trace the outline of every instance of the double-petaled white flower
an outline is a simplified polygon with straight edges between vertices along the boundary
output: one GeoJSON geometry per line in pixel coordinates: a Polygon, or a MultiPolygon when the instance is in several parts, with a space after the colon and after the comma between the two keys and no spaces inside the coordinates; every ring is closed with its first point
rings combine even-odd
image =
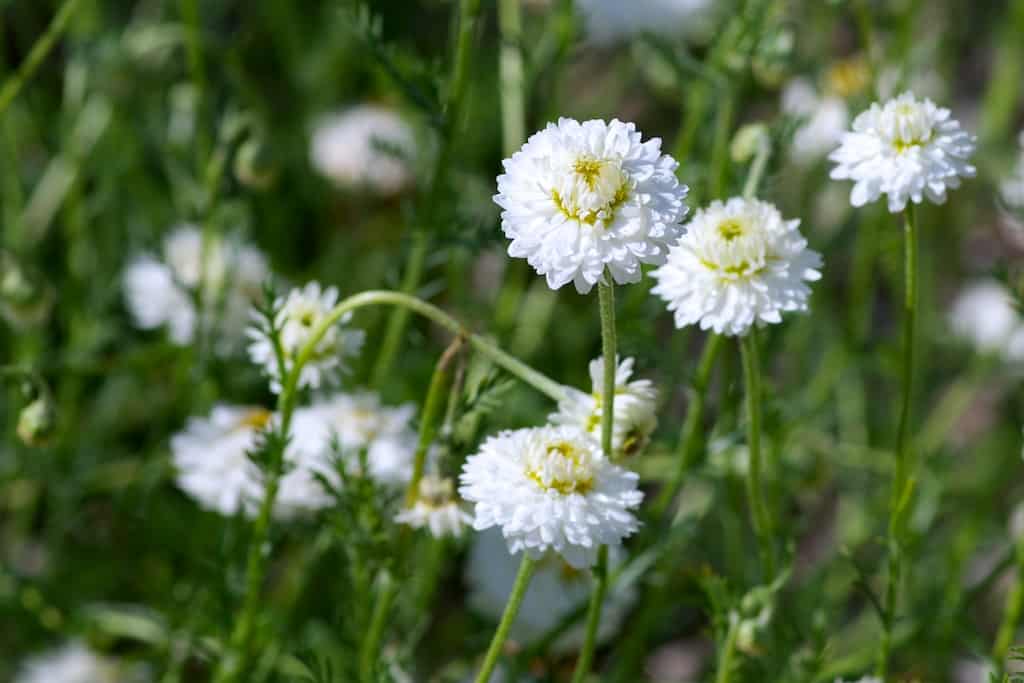
{"type": "Polygon", "coordinates": [[[637,282],[641,276],[641,264],[663,264],[669,246],[683,233],[682,222],[687,210],[684,201],[688,189],[675,178],[676,161],[661,152],[659,138],[643,142],[633,123],[596,120],[581,122],[564,118],[533,135],[512,158],[504,161],[505,174],[499,176],[495,202],[502,207],[502,229],[511,242],[507,251],[511,256],[526,258],[553,290],[572,282],[580,293],[587,293],[601,278],[606,268],[617,283],[637,282]]]}
{"type": "MultiPolygon", "coordinates": [[[[300,353],[331,312],[338,300],[337,288],[331,287],[322,289],[318,282],[310,282],[304,288],[291,290],[288,295],[274,302],[274,323],[278,330],[285,375],[291,373],[300,353]]],[[[298,378],[297,387],[319,388],[331,372],[341,372],[346,370],[343,360],[358,353],[364,341],[364,331],[349,329],[345,325],[352,316],[346,315],[327,328],[312,348],[312,352],[302,367],[298,378]]],[[[252,361],[263,369],[270,378],[272,391],[280,393],[284,380],[280,375],[279,361],[269,332],[260,319],[248,332],[252,342],[249,347],[249,354],[252,361]]]]}
{"type": "Polygon", "coordinates": [[[435,538],[461,535],[465,527],[472,523],[472,518],[463,510],[455,496],[454,485],[451,479],[432,475],[424,475],[418,484],[415,498],[412,503],[398,513],[395,518],[396,522],[418,529],[426,527],[435,538]]]}
{"type": "Polygon", "coordinates": [[[799,230],[799,220],[785,220],[772,204],[755,199],[733,198],[725,202],[715,201],[708,207],[699,211],[688,225],[687,232],[671,250],[666,264],[651,274],[659,282],[651,291],[666,301],[678,328],[693,324],[729,336],[745,334],[753,324],[781,323],[782,313],[807,310],[810,290],[806,283],[820,278],[821,256],[810,248],[799,230]]]}
{"type": "Polygon", "coordinates": [[[855,181],[850,197],[852,205],[859,207],[886,195],[890,212],[902,212],[908,201],[920,203],[926,198],[935,203],[944,203],[948,189],[958,188],[961,178],[973,177],[977,171],[968,161],[975,149],[975,139],[961,128],[948,109],[938,107],[930,100],[919,101],[908,92],[882,105],[874,104],[853,121],[853,131],[844,134],[839,147],[829,157],[836,165],[830,174],[833,179],[855,181]]]}
{"type": "Polygon", "coordinates": [[[377,105],[363,104],[319,121],[313,134],[310,149],[311,160],[317,170],[340,187],[363,188],[382,195],[394,194],[409,186],[414,179],[410,160],[416,148],[414,133],[404,119],[393,110],[377,105]]]}
{"type": "Polygon", "coordinates": [[[616,546],[638,529],[638,521],[632,512],[640,503],[644,495],[637,489],[638,479],[636,474],[614,465],[602,456],[598,444],[584,432],[576,428],[547,426],[503,432],[487,439],[476,454],[467,459],[460,477],[460,496],[474,504],[474,529],[500,527],[512,554],[524,551],[537,559],[552,550],[576,568],[593,566],[600,545],[616,546]]]}
{"type": "Polygon", "coordinates": [[[142,683],[150,679],[145,667],[125,663],[97,654],[78,641],[73,641],[59,648],[31,657],[20,665],[13,683],[142,683]]]}
{"type": "MultiPolygon", "coordinates": [[[[627,358],[617,363],[612,442],[613,451],[620,455],[633,455],[644,448],[657,424],[656,409],[657,392],[650,380],[630,380],[633,370],[634,358],[627,358]]],[[[599,441],[601,437],[604,400],[603,389],[603,356],[590,361],[589,368],[593,391],[587,393],[568,387],[565,396],[558,404],[558,412],[548,417],[553,424],[577,427],[599,441]]]]}

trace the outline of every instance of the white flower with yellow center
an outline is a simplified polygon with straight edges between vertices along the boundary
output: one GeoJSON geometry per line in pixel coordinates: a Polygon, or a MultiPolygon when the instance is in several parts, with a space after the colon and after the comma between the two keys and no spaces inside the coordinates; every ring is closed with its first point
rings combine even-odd
{"type": "Polygon", "coordinates": [[[688,225],[688,231],[671,251],[666,264],[651,274],[659,282],[651,291],[666,301],[678,328],[697,323],[703,329],[730,336],[743,335],[754,324],[780,323],[783,312],[807,310],[810,289],[804,282],[819,280],[822,261],[820,255],[809,248],[799,229],[799,220],[786,221],[772,204],[755,199],[733,198],[725,202],[715,201],[708,207],[699,211],[688,225]]]}
{"type": "Polygon", "coordinates": [[[472,517],[463,510],[456,499],[452,480],[434,475],[425,475],[419,482],[415,500],[396,515],[395,521],[416,529],[428,528],[432,536],[439,538],[446,536],[460,536],[466,526],[472,524],[472,517]]]}
{"type": "Polygon", "coordinates": [[[79,642],[73,641],[61,647],[27,659],[19,668],[13,683],[139,683],[150,680],[145,668],[137,665],[124,663],[98,654],[79,642]]]}
{"type": "Polygon", "coordinates": [[[487,439],[476,454],[467,459],[460,477],[460,496],[475,504],[473,525],[477,531],[499,526],[513,555],[523,550],[538,559],[550,551],[560,554],[571,566],[580,569],[595,564],[598,548],[603,545],[616,546],[637,530],[639,524],[632,511],[643,499],[636,474],[614,465],[601,456],[598,444],[578,428],[546,426],[503,432],[487,439]]]}
{"type": "MultiPolygon", "coordinates": [[[[337,288],[331,287],[324,289],[316,282],[310,282],[303,289],[292,289],[286,297],[278,299],[274,304],[276,326],[280,332],[280,341],[285,373],[290,373],[300,352],[312,338],[314,332],[328,316],[338,300],[337,288]]],[[[312,353],[301,369],[297,387],[320,388],[329,372],[346,370],[343,361],[345,357],[357,354],[363,345],[364,332],[345,328],[351,315],[345,315],[336,323],[329,326],[313,348],[312,353]]],[[[271,380],[271,390],[278,394],[282,389],[283,378],[279,376],[279,364],[272,340],[261,322],[250,329],[249,334],[252,341],[249,347],[250,358],[257,365],[262,367],[271,380]]]]}
{"type": "MultiPolygon", "coordinates": [[[[657,424],[656,409],[657,391],[649,380],[630,380],[633,371],[634,359],[628,358],[619,362],[616,369],[616,388],[614,408],[612,448],[618,455],[633,455],[642,450],[646,445],[657,424]]],[[[590,394],[568,387],[565,396],[558,404],[558,412],[548,417],[553,424],[571,426],[582,429],[598,442],[601,436],[604,399],[603,392],[603,356],[589,362],[589,371],[593,388],[590,394]]]]}
{"type": "Polygon", "coordinates": [[[356,189],[364,188],[383,195],[395,194],[409,186],[414,179],[410,159],[416,148],[416,142],[411,128],[397,112],[381,106],[364,104],[321,120],[317,125],[313,134],[310,149],[310,157],[315,168],[339,186],[356,189]]]}
{"type": "Polygon", "coordinates": [[[919,101],[908,92],[882,105],[874,104],[854,120],[852,132],[844,133],[839,147],[828,157],[837,164],[830,174],[833,179],[855,181],[850,197],[853,206],[860,207],[886,194],[890,213],[901,212],[909,201],[919,204],[926,198],[939,205],[945,201],[947,190],[959,187],[961,178],[973,177],[977,170],[967,162],[975,149],[975,139],[961,128],[948,109],[938,107],[930,100],[919,101]]]}
{"type": "Polygon", "coordinates": [[[526,258],[553,290],[572,282],[580,293],[587,293],[601,278],[606,268],[619,284],[639,281],[642,264],[663,264],[669,246],[684,232],[681,223],[687,211],[684,201],[688,189],[675,178],[676,161],[662,154],[658,137],[641,143],[641,135],[631,122],[592,120],[581,123],[564,117],[531,137],[521,149],[503,163],[506,172],[498,177],[498,193],[493,199],[502,209],[502,230],[511,241],[507,252],[512,256],[526,258]]]}

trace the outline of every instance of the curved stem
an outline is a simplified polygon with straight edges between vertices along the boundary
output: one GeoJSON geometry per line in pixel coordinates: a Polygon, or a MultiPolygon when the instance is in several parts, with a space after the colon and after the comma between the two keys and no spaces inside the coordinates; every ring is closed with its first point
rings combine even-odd
{"type": "Polygon", "coordinates": [[[883,613],[883,625],[877,670],[878,675],[884,682],[887,678],[893,628],[903,567],[904,524],[906,513],[909,509],[913,486],[912,472],[914,461],[909,434],[912,409],[916,327],[917,289],[917,263],[918,243],[915,211],[911,203],[906,210],[904,226],[905,234],[905,286],[903,332],[902,399],[897,435],[895,470],[890,505],[890,519],[888,529],[888,575],[883,613]]]}
{"type": "Polygon", "coordinates": [[[746,335],[740,338],[740,344],[745,384],[746,402],[748,414],[748,459],[747,494],[751,512],[752,523],[770,580],[775,575],[775,557],[774,544],[771,537],[772,529],[771,519],[764,501],[764,497],[761,466],[761,437],[762,403],[761,376],[756,328],[752,327],[746,335]]]}
{"type": "Polygon", "coordinates": [[[589,673],[596,645],[603,603],[608,585],[607,546],[603,546],[599,549],[597,563],[594,569],[594,585],[588,606],[584,643],[572,678],[572,683],[581,683],[585,680],[589,673]]]}
{"type": "Polygon", "coordinates": [[[719,657],[718,665],[715,678],[715,683],[728,683],[731,677],[733,666],[733,659],[738,632],[738,628],[740,620],[738,618],[734,620],[730,620],[730,624],[727,632],[726,639],[719,657]]]}
{"type": "Polygon", "coordinates": [[[509,631],[514,621],[526,592],[535,567],[535,561],[525,552],[513,586],[512,592],[507,602],[499,625],[493,637],[480,670],[474,683],[488,683],[495,667],[503,645],[508,636],[509,631]]]}
{"type": "Polygon", "coordinates": [[[388,615],[398,587],[389,574],[385,569],[381,575],[377,599],[366,636],[363,641],[360,653],[360,678],[363,683],[373,683],[376,662],[381,640],[388,615]]]}
{"type": "Polygon", "coordinates": [[[690,390],[690,396],[687,414],[680,435],[677,457],[679,464],[671,482],[660,493],[653,506],[653,515],[655,519],[660,518],[678,493],[686,474],[696,463],[696,459],[699,454],[703,436],[701,428],[711,374],[722,342],[722,336],[711,333],[705,343],[690,390]]]}
{"type": "Polygon", "coordinates": [[[771,154],[771,145],[766,136],[759,141],[757,150],[754,158],[751,164],[743,189],[743,197],[747,199],[751,199],[755,197],[771,154]]]}
{"type": "Polygon", "coordinates": [[[410,505],[418,498],[418,488],[424,472],[427,453],[437,431],[437,423],[443,406],[446,402],[445,390],[448,378],[448,370],[451,362],[461,348],[462,338],[456,337],[439,359],[435,367],[424,403],[419,430],[418,441],[414,457],[413,473],[407,489],[406,503],[410,505]]]}

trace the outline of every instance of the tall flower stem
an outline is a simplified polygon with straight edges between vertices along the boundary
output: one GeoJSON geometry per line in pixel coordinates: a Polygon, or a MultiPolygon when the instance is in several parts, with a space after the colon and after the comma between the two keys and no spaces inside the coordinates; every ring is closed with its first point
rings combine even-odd
{"type": "Polygon", "coordinates": [[[1019,626],[1024,605],[1024,539],[1017,539],[1015,549],[1015,581],[1007,600],[1003,618],[998,631],[992,653],[992,657],[996,675],[1001,676],[1005,670],[1005,662],[1008,651],[1019,626]]]}
{"type": "Polygon", "coordinates": [[[360,680],[364,683],[374,683],[375,666],[382,637],[391,605],[398,591],[398,586],[385,569],[380,577],[377,597],[368,630],[362,644],[360,654],[360,680]]]}
{"type": "Polygon", "coordinates": [[[761,375],[757,331],[755,327],[751,327],[748,333],[740,338],[740,344],[746,395],[748,444],[748,461],[746,486],[753,527],[759,544],[762,560],[770,578],[775,576],[775,545],[772,538],[773,529],[769,512],[765,503],[762,476],[761,443],[762,402],[761,375]]]}
{"type": "Polygon", "coordinates": [[[458,335],[444,352],[436,364],[428,389],[421,418],[417,446],[414,457],[413,474],[407,489],[406,500],[407,504],[412,504],[418,496],[418,488],[424,472],[426,457],[437,431],[438,419],[446,402],[446,389],[451,361],[455,358],[463,343],[462,337],[458,335]]]}
{"type": "Polygon", "coordinates": [[[500,622],[491,642],[480,670],[474,683],[488,683],[499,658],[502,647],[518,612],[535,568],[535,562],[525,551],[513,587],[512,592],[507,602],[500,622]]]}
{"type": "Polygon", "coordinates": [[[522,50],[522,15],[520,0],[498,0],[498,19],[501,42],[499,62],[499,74],[501,97],[503,153],[506,157],[510,157],[522,143],[526,135],[525,128],[524,70],[522,50]]]}
{"type": "Polygon", "coordinates": [[[729,683],[733,667],[733,659],[735,652],[740,620],[730,618],[730,622],[725,641],[720,652],[715,679],[715,683],[729,683]]]}
{"type": "Polygon", "coordinates": [[[883,611],[883,625],[877,670],[878,675],[884,682],[887,678],[893,628],[903,570],[904,525],[914,487],[912,441],[909,434],[913,407],[912,403],[916,337],[917,271],[918,241],[915,210],[912,203],[905,211],[904,229],[905,235],[904,256],[905,278],[903,334],[902,383],[902,400],[897,435],[893,484],[890,502],[890,518],[888,528],[888,574],[883,611]]]}

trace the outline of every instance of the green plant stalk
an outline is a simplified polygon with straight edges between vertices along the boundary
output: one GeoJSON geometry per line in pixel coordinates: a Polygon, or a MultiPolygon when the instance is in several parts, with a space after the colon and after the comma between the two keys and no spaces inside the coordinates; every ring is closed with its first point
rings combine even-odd
{"type": "Polygon", "coordinates": [[[522,51],[522,21],[520,0],[498,0],[498,19],[501,42],[499,61],[499,74],[501,95],[503,147],[504,155],[509,158],[523,143],[526,133],[524,91],[524,69],[522,51]]]}
{"type": "Polygon", "coordinates": [[[535,562],[525,551],[509,598],[504,610],[501,620],[493,637],[480,670],[474,683],[488,683],[501,653],[502,647],[518,612],[535,568],[535,562]]]}
{"type": "Polygon", "coordinates": [[[364,683],[373,683],[380,644],[392,603],[398,592],[398,586],[388,571],[384,570],[380,576],[378,593],[369,627],[360,649],[360,680],[364,683]]]}
{"type": "Polygon", "coordinates": [[[754,158],[751,164],[743,189],[743,197],[747,199],[753,199],[756,195],[759,186],[767,166],[767,163],[771,155],[771,144],[765,139],[760,142],[754,158]]]}
{"type": "Polygon", "coordinates": [[[912,440],[909,436],[912,407],[916,330],[918,241],[915,211],[911,203],[905,211],[904,229],[905,235],[904,257],[905,279],[903,332],[902,399],[897,435],[895,468],[890,505],[890,519],[888,529],[888,549],[889,555],[887,583],[883,608],[883,624],[877,669],[877,674],[883,681],[887,680],[893,628],[903,567],[903,528],[905,515],[910,503],[913,481],[911,474],[913,469],[912,440]]]}
{"type": "Polygon", "coordinates": [[[657,519],[663,516],[682,486],[686,474],[694,466],[701,451],[700,446],[703,442],[702,423],[711,376],[717,356],[722,344],[722,336],[711,333],[706,340],[689,393],[689,403],[687,413],[680,435],[677,458],[678,467],[669,485],[663,488],[653,506],[653,517],[657,519]]]}
{"type": "Polygon", "coordinates": [[[0,89],[0,116],[4,112],[49,54],[60,37],[64,33],[75,10],[79,4],[81,0],[65,0],[43,35],[38,38],[25,59],[14,74],[7,78],[0,89]]]}
{"type": "Polygon", "coordinates": [[[733,660],[738,635],[739,619],[730,622],[725,641],[720,654],[715,679],[715,683],[729,683],[732,671],[734,667],[733,660]]]}
{"type": "Polygon", "coordinates": [[[1018,538],[1015,549],[1015,581],[1006,603],[1003,619],[998,630],[992,653],[992,658],[996,671],[997,676],[1001,676],[1005,670],[1007,654],[1020,624],[1022,612],[1024,608],[1024,540],[1018,538]]]}
{"type": "Polygon", "coordinates": [[[587,612],[584,643],[577,661],[573,676],[572,683],[583,683],[590,671],[597,640],[601,617],[603,604],[608,585],[607,546],[601,546],[598,552],[597,563],[593,570],[595,582],[590,597],[587,612]]]}
{"type": "Polygon", "coordinates": [[[673,158],[681,163],[688,158],[701,123],[707,110],[709,95],[709,86],[703,82],[699,82],[692,85],[688,91],[689,96],[685,103],[685,109],[672,153],[673,158]]]}
{"type": "Polygon", "coordinates": [[[406,498],[407,505],[414,503],[419,495],[418,488],[424,472],[427,454],[437,432],[438,421],[443,407],[447,403],[446,388],[448,381],[448,370],[452,360],[458,352],[462,343],[462,337],[456,337],[438,360],[431,378],[422,413],[416,450],[414,456],[413,474],[407,489],[406,498]]]}
{"type": "Polygon", "coordinates": [[[719,107],[716,119],[710,165],[709,199],[722,199],[726,186],[728,171],[728,150],[733,117],[734,99],[733,93],[726,91],[720,93],[719,107]]]}
{"type": "Polygon", "coordinates": [[[747,410],[748,454],[748,469],[746,483],[747,498],[750,507],[752,523],[769,579],[775,576],[775,545],[772,538],[773,526],[764,498],[762,475],[761,450],[762,397],[760,364],[756,327],[751,327],[747,334],[740,338],[741,359],[743,367],[747,410]]]}
{"type": "MultiPolygon", "coordinates": [[[[404,308],[398,307],[389,316],[371,379],[372,386],[379,386],[385,379],[391,369],[408,322],[409,314],[404,308]]],[[[400,288],[401,292],[412,295],[416,292],[422,280],[426,258],[430,243],[429,237],[426,229],[420,227],[413,230],[411,236],[411,243],[400,288]]]]}
{"type": "Polygon", "coordinates": [[[983,100],[980,124],[980,136],[983,144],[999,143],[1007,136],[1014,117],[1021,91],[1021,83],[1024,78],[1024,48],[1019,37],[1024,29],[1024,0],[1014,0],[1008,10],[1003,24],[1000,28],[997,45],[992,60],[992,71],[983,100]]]}

